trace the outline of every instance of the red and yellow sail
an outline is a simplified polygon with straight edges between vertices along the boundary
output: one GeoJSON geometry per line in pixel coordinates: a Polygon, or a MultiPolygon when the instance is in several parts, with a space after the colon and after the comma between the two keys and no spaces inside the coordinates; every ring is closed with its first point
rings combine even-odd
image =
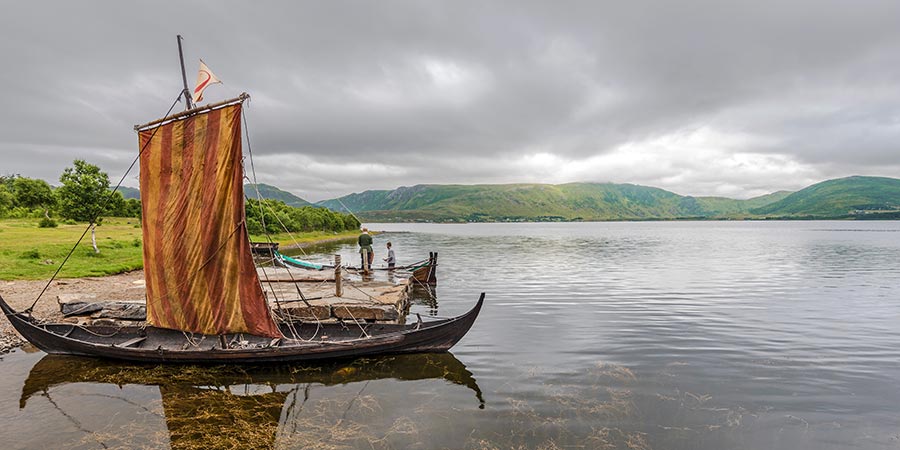
{"type": "Polygon", "coordinates": [[[242,333],[274,337],[281,336],[268,308],[251,256],[244,209],[241,138],[241,104],[237,103],[140,131],[140,182],[148,323],[157,327],[207,334],[242,333]]]}

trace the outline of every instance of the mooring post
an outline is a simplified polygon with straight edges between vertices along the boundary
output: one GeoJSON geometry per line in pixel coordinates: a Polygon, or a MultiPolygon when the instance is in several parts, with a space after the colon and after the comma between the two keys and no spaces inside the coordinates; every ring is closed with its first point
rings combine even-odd
{"type": "Polygon", "coordinates": [[[334,264],[335,268],[334,272],[335,278],[335,297],[342,297],[342,285],[341,262],[341,255],[334,255],[334,264]]]}
{"type": "Polygon", "coordinates": [[[431,267],[429,272],[429,276],[428,283],[437,283],[436,272],[436,267],[438,263],[438,252],[433,252],[431,259],[431,267]]]}

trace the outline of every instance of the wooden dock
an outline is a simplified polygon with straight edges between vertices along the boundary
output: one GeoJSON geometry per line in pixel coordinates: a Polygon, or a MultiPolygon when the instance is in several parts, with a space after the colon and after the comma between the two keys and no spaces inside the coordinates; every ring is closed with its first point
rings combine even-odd
{"type": "MultiPolygon", "coordinates": [[[[414,281],[410,278],[403,278],[380,274],[375,279],[342,273],[340,282],[336,283],[334,270],[321,271],[267,267],[258,269],[264,293],[272,309],[279,318],[308,321],[350,321],[392,323],[404,323],[409,310],[409,292],[414,281]]],[[[144,298],[130,299],[126,301],[103,301],[104,294],[75,294],[59,294],[58,299],[65,321],[84,325],[99,324],[120,325],[146,321],[146,307],[144,298]]]]}
{"type": "Polygon", "coordinates": [[[308,320],[354,320],[372,322],[402,323],[409,309],[409,299],[410,279],[397,279],[392,282],[385,280],[355,280],[347,276],[342,276],[340,297],[337,293],[334,271],[316,271],[276,268],[265,268],[267,281],[262,282],[266,297],[275,312],[285,318],[308,320]],[[297,279],[298,272],[306,276],[302,281],[297,279]],[[314,279],[316,274],[320,274],[318,279],[314,279]]]}

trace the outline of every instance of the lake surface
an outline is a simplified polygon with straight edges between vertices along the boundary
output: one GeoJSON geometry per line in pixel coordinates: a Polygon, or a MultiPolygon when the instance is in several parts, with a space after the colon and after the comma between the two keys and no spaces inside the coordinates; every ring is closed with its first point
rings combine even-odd
{"type": "MultiPolygon", "coordinates": [[[[420,291],[412,311],[423,316],[454,316],[471,308],[480,292],[487,292],[485,309],[469,334],[449,354],[399,356],[313,365],[228,368],[131,366],[17,350],[0,360],[0,445],[4,448],[334,448],[373,449],[438,448],[745,449],[898,449],[900,440],[900,222],[692,222],[440,225],[424,224],[371,224],[389,232],[375,237],[376,261],[384,257],[384,243],[391,239],[401,265],[439,251],[438,285],[435,292],[420,291]]],[[[355,246],[338,244],[318,249],[307,258],[327,262],[333,252],[356,264],[355,246]]]]}

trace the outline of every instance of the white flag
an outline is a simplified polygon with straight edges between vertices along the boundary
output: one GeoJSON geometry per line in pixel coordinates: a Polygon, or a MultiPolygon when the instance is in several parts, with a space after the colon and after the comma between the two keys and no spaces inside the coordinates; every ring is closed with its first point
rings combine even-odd
{"type": "Polygon", "coordinates": [[[215,76],[201,59],[200,62],[197,84],[194,90],[193,96],[194,98],[194,102],[198,103],[203,100],[203,91],[211,84],[221,83],[221,81],[215,76]]]}

